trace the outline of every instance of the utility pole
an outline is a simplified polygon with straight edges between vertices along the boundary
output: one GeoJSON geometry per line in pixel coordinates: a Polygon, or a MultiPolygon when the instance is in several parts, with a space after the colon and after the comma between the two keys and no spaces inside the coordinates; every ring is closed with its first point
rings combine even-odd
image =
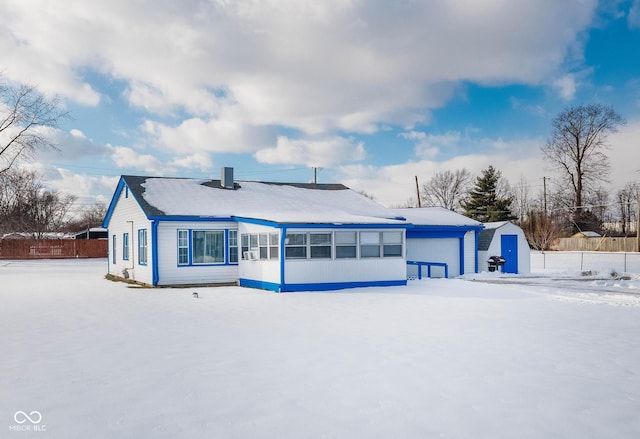
{"type": "Polygon", "coordinates": [[[317,184],[317,167],[313,167],[313,172],[314,174],[313,179],[313,183],[316,184],[317,184]]]}
{"type": "Polygon", "coordinates": [[[419,189],[418,178],[419,177],[415,176],[416,188],[417,196],[417,200],[418,208],[421,208],[421,202],[419,189]]]}

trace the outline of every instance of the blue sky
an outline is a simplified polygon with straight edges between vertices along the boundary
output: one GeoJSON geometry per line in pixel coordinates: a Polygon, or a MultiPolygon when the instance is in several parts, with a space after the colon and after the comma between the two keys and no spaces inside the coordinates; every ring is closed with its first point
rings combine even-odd
{"type": "Polygon", "coordinates": [[[234,166],[237,179],[309,182],[317,165],[321,182],[341,182],[372,194],[382,205],[398,205],[414,195],[415,175],[424,183],[438,170],[466,168],[475,175],[491,164],[514,184],[524,177],[535,194],[543,176],[559,179],[541,158],[540,147],[549,135],[551,119],[566,106],[593,103],[612,105],[627,121],[627,125],[611,138],[611,193],[639,177],[638,142],[640,135],[640,1],[551,0],[369,1],[196,1],[166,2],[9,0],[0,17],[0,46],[6,64],[0,66],[6,81],[28,81],[47,93],[58,94],[73,117],[52,134],[62,151],[45,153],[26,165],[40,168],[53,188],[79,196],[79,206],[109,199],[120,174],[161,175],[219,178],[221,166],[234,166]]]}

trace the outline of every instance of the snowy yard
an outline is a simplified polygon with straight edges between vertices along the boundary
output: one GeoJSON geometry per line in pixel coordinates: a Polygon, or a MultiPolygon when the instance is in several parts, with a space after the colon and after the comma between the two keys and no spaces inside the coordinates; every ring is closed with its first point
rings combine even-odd
{"type": "Polygon", "coordinates": [[[558,282],[539,272],[527,280],[516,276],[478,275],[480,282],[460,279],[411,281],[407,287],[357,289],[334,292],[280,294],[234,287],[186,289],[146,289],[105,281],[106,260],[67,260],[59,261],[0,261],[0,437],[105,438],[117,437],[318,438],[640,438],[640,293],[639,280],[615,281],[596,277],[581,281],[566,277],[558,282]]]}

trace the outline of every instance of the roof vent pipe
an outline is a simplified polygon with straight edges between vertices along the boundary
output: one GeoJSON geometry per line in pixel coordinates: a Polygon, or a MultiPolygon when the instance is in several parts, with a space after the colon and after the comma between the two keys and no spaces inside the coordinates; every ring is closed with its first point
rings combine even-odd
{"type": "Polygon", "coordinates": [[[223,167],[221,170],[221,184],[222,188],[229,189],[234,189],[234,183],[233,168],[231,167],[223,167]]]}

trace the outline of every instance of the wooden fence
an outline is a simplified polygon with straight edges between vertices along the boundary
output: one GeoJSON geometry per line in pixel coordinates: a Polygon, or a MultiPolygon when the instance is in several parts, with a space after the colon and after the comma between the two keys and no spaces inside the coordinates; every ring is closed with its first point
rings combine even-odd
{"type": "Polygon", "coordinates": [[[76,258],[102,258],[107,257],[108,244],[108,240],[42,240],[20,239],[5,239],[0,241],[0,259],[53,259],[76,258]]]}
{"type": "Polygon", "coordinates": [[[593,237],[591,238],[562,238],[558,239],[557,244],[554,246],[554,250],[563,251],[593,251],[616,252],[633,252],[637,251],[637,239],[634,237],[593,237]]]}

